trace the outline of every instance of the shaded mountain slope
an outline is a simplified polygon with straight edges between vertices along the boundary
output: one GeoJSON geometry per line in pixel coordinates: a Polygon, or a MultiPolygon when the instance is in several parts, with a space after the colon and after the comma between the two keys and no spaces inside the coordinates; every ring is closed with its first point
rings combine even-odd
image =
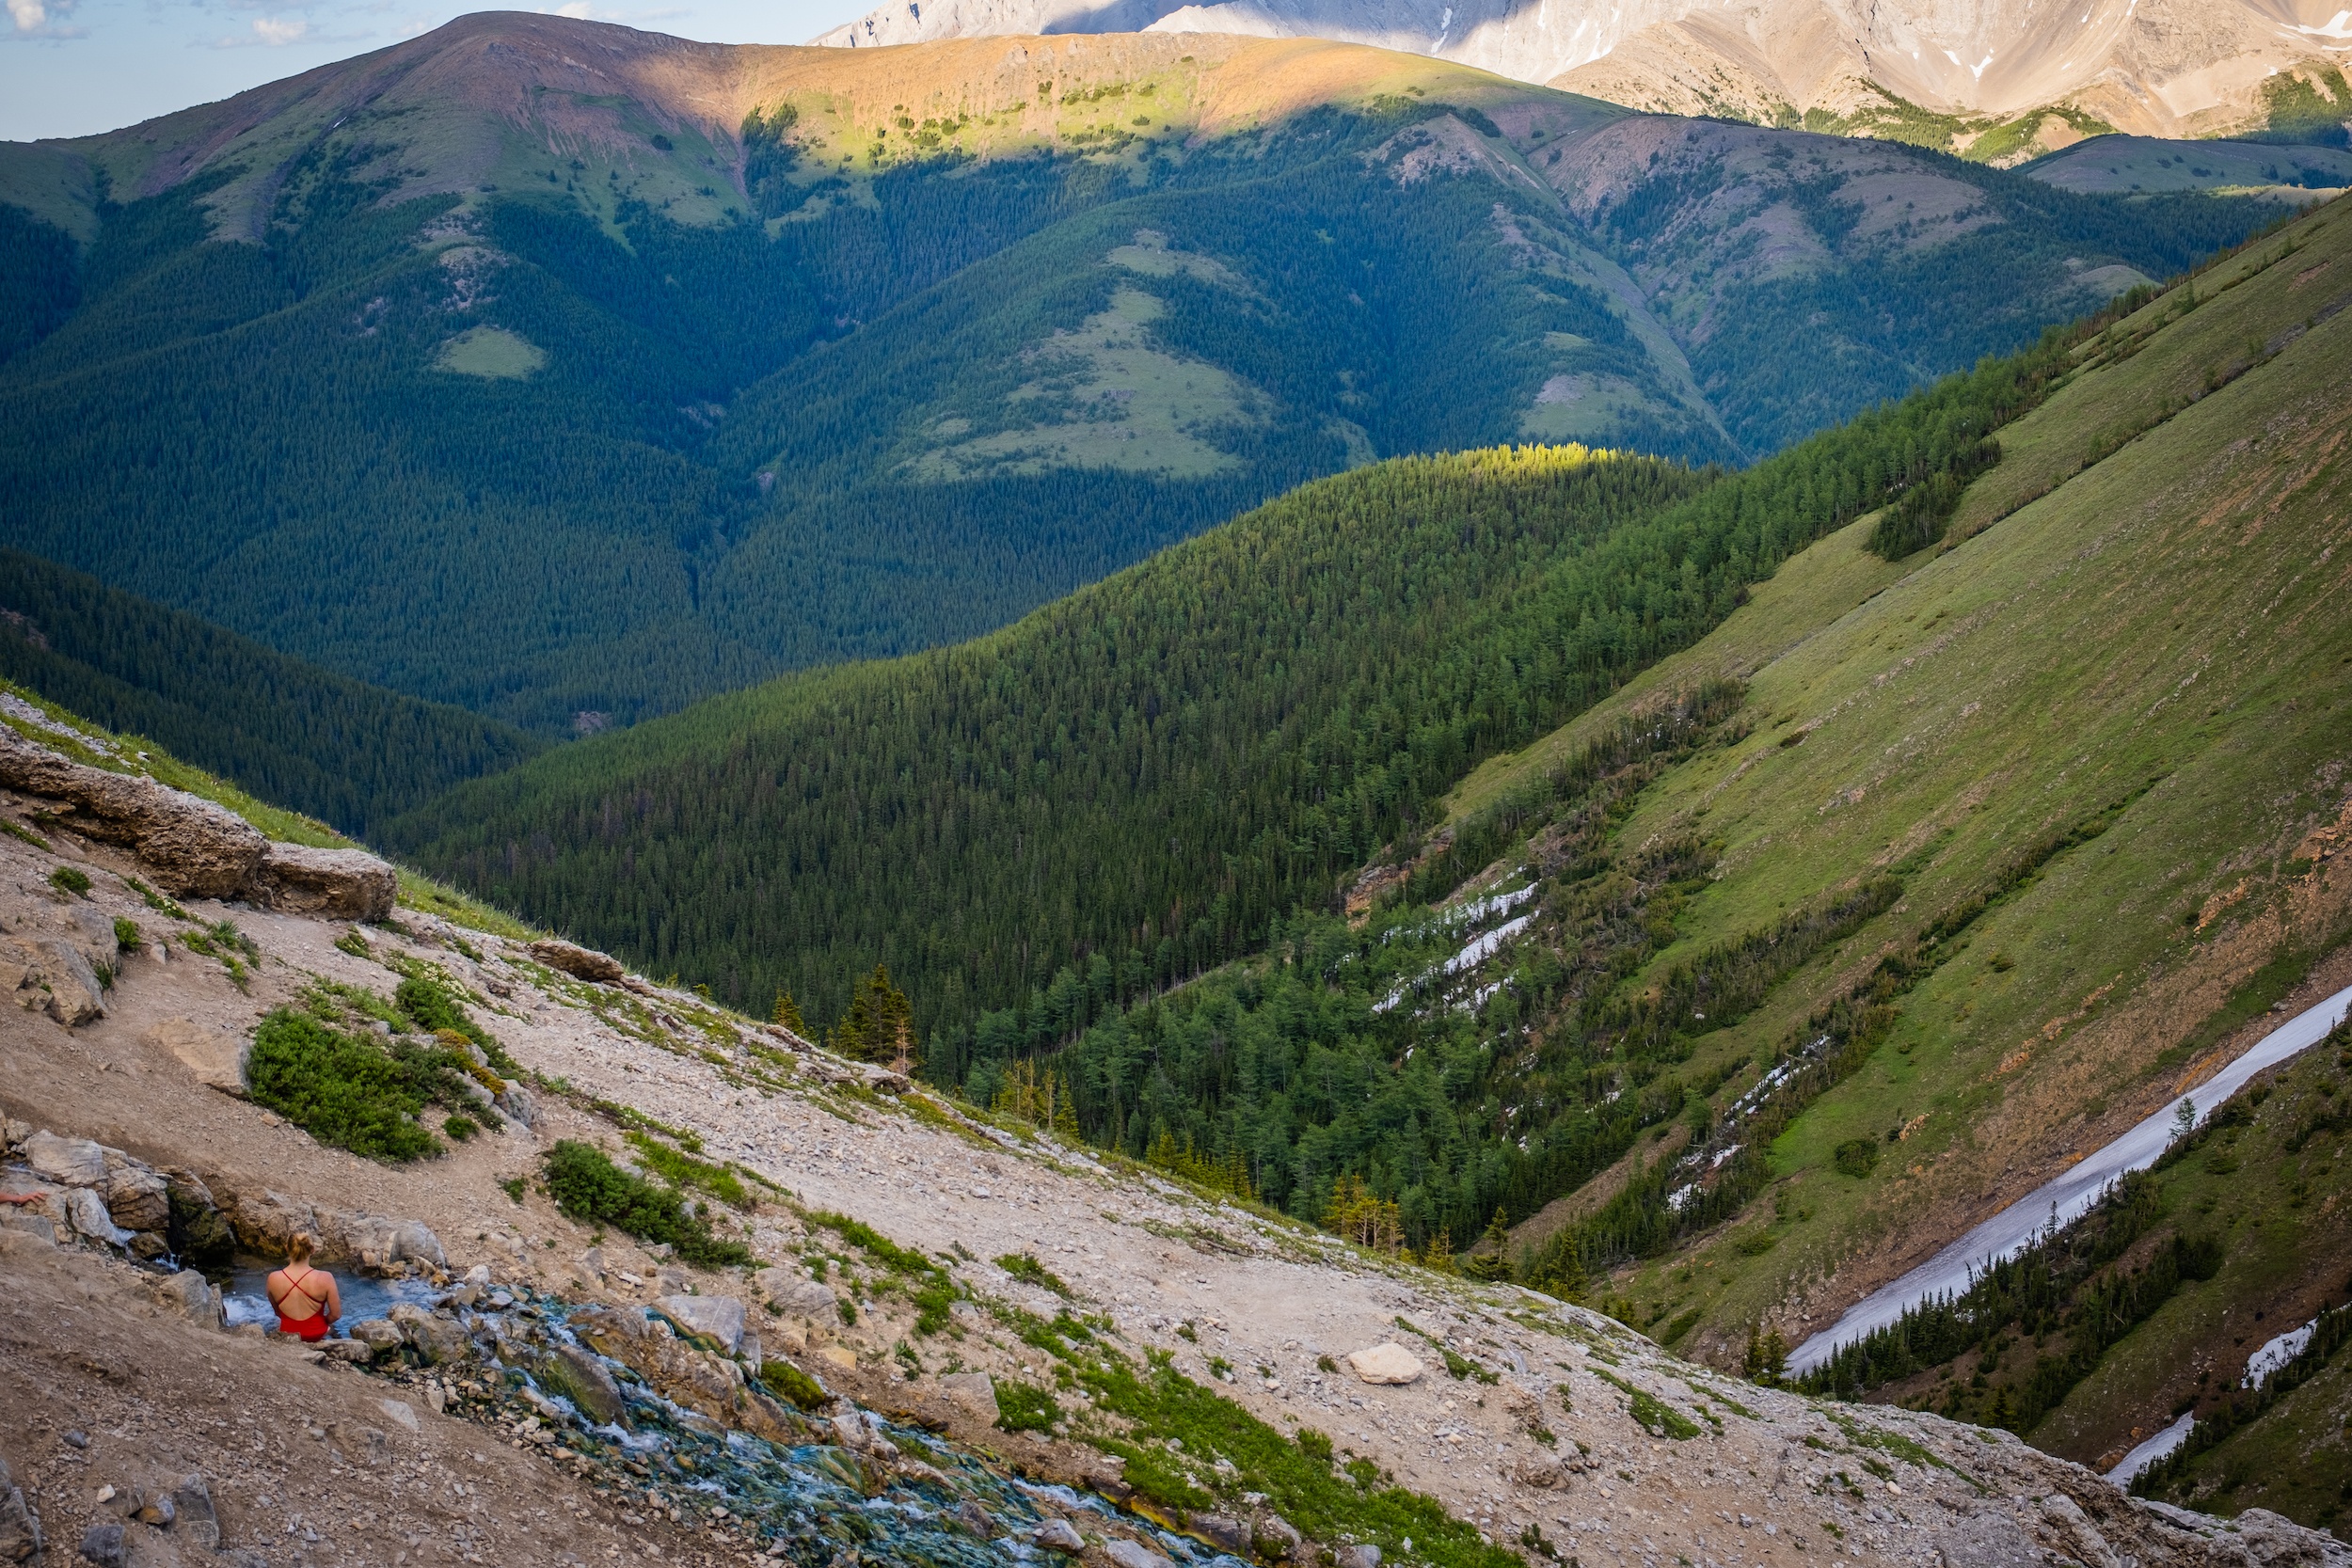
{"type": "Polygon", "coordinates": [[[1642,116],[1430,60],[1318,41],[1142,38],[950,42],[900,52],[719,48],[557,18],[485,14],[377,54],[106,137],[0,150],[1,351],[0,516],[20,545],[338,672],[552,733],[638,718],[789,668],[969,637],[1307,479],[1390,454],[1520,439],[1581,440],[1699,460],[1755,456],[2190,261],[2276,210],[2247,200],[2079,198],[1902,148],[1642,116]]]}
{"type": "Polygon", "coordinates": [[[467,778],[503,770],[542,749],[538,739],[458,707],[425,703],[311,667],[183,613],[103,586],[94,579],[15,550],[0,550],[0,675],[118,732],[143,736],[267,800],[281,802],[357,837],[467,778]]]}

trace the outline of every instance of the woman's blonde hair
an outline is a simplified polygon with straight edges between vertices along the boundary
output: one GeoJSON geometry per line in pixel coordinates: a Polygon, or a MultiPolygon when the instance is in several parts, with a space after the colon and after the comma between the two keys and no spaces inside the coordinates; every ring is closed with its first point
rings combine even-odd
{"type": "Polygon", "coordinates": [[[316,1244],[313,1237],[306,1231],[295,1231],[290,1237],[288,1246],[290,1261],[307,1261],[311,1257],[316,1244]]]}

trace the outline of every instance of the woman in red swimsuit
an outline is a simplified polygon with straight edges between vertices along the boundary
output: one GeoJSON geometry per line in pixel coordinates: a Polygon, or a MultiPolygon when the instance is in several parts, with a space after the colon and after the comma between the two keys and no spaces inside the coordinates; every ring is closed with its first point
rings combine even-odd
{"type": "Polygon", "coordinates": [[[280,1332],[310,1341],[323,1340],[341,1313],[340,1293],[332,1275],[311,1267],[309,1260],[315,1244],[309,1233],[295,1232],[289,1241],[289,1264],[269,1275],[264,1285],[269,1300],[278,1315],[280,1332]]]}

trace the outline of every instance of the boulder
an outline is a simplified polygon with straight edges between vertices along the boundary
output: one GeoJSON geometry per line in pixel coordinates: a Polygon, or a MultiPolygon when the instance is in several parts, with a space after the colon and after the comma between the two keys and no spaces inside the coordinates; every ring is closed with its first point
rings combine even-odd
{"type": "Polygon", "coordinates": [[[1380,1547],[1368,1542],[1344,1545],[1338,1549],[1336,1555],[1338,1568],[1380,1568],[1382,1554],[1380,1547]]]}
{"type": "Polygon", "coordinates": [[[534,1096],[519,1084],[508,1082],[495,1099],[496,1107],[507,1117],[527,1128],[535,1128],[539,1114],[538,1104],[534,1096]]]}
{"type": "Polygon", "coordinates": [[[446,1270],[446,1255],[435,1233],[421,1223],[365,1212],[319,1210],[313,1212],[313,1232],[326,1251],[348,1259],[368,1272],[383,1271],[400,1262],[412,1261],[446,1270]]]}
{"type": "Polygon", "coordinates": [[[622,981],[626,972],[619,961],[608,955],[551,937],[535,942],[529,948],[530,954],[548,967],[580,980],[615,985],[622,981]]]}
{"type": "Polygon", "coordinates": [[[1246,1522],[1223,1513],[1188,1512],[1184,1517],[1186,1531],[1221,1552],[1246,1557],[1251,1549],[1251,1530],[1246,1522]]]}
{"type": "Polygon", "coordinates": [[[1255,1519],[1252,1528],[1253,1544],[1259,1558],[1271,1561],[1290,1560],[1303,1544],[1303,1537],[1300,1531],[1279,1515],[1268,1513],[1255,1519]]]}
{"type": "Polygon", "coordinates": [[[39,1555],[43,1545],[43,1538],[38,1513],[14,1482],[4,1457],[0,1459],[0,1564],[28,1561],[39,1555]]]}
{"type": "Polygon", "coordinates": [[[173,1275],[152,1280],[151,1288],[161,1301],[184,1314],[190,1321],[206,1327],[218,1328],[224,1323],[219,1291],[198,1270],[184,1269],[173,1275]]]}
{"type": "Polygon", "coordinates": [[[943,1395],[969,1411],[986,1425],[993,1426],[1000,1418],[1000,1410],[992,1379],[984,1370],[944,1374],[939,1382],[943,1395]]]}
{"type": "Polygon", "coordinates": [[[1044,1549],[1069,1554],[1083,1553],[1085,1542],[1078,1530],[1064,1518],[1050,1518],[1032,1533],[1033,1544],[1044,1549]]]}
{"type": "Polygon", "coordinates": [[[170,1221],[168,1180],[160,1173],[141,1164],[125,1160],[112,1169],[99,1189],[115,1224],[133,1231],[165,1231],[170,1221]]]}
{"type": "Polygon", "coordinates": [[[1352,1353],[1346,1358],[1352,1370],[1362,1382],[1372,1385],[1395,1386],[1411,1384],[1423,1375],[1423,1365],[1402,1347],[1391,1340],[1352,1353]]]}
{"type": "Polygon", "coordinates": [[[772,1267],[761,1270],[755,1278],[759,1289],[781,1314],[822,1322],[836,1322],[838,1317],[836,1299],[831,1287],[798,1269],[772,1267]]]}
{"type": "Polygon", "coordinates": [[[396,871],[389,863],[358,848],[324,848],[279,843],[269,843],[255,876],[253,901],[273,910],[327,919],[375,922],[388,918],[395,906],[398,890],[396,871]]]}
{"type": "Polygon", "coordinates": [[[1118,1568],[1175,1568],[1170,1559],[1135,1541],[1120,1539],[1104,1543],[1104,1556],[1118,1568]]]}
{"type": "Polygon", "coordinates": [[[453,1319],[442,1318],[410,1303],[392,1307],[386,1319],[397,1327],[404,1340],[427,1366],[463,1361],[472,1353],[471,1341],[463,1326],[453,1319]]]}
{"type": "Polygon", "coordinates": [[[595,1424],[607,1425],[619,1421],[625,1407],[618,1383],[601,1358],[574,1345],[558,1345],[540,1366],[540,1381],[553,1392],[564,1395],[595,1424]]]}
{"type": "Polygon", "coordinates": [[[102,1522],[87,1527],[79,1546],[79,1556],[96,1568],[123,1568],[126,1560],[125,1543],[125,1526],[118,1522],[102,1522]]]}
{"type": "Polygon", "coordinates": [[[65,1194],[62,1203],[68,1224],[75,1231],[91,1240],[116,1246],[128,1245],[133,1233],[114,1226],[103,1201],[94,1190],[87,1188],[74,1188],[65,1194]]]}
{"type": "Polygon", "coordinates": [[[35,1177],[67,1187],[95,1187],[106,1179],[107,1169],[104,1148],[91,1140],[61,1138],[44,1130],[32,1134],[23,1142],[25,1163],[35,1177]]]}
{"type": "Polygon", "coordinates": [[[145,1031],[140,1038],[150,1047],[179,1061],[204,1085],[230,1094],[243,1096],[247,1089],[246,1071],[251,1047],[250,1039],[182,1018],[164,1019],[145,1031]]]}
{"type": "Polygon", "coordinates": [[[137,1522],[160,1528],[168,1528],[177,1522],[178,1514],[176,1504],[167,1491],[151,1494],[135,1494],[131,1501],[130,1517],[137,1522]]]}
{"type": "Polygon", "coordinates": [[[421,1432],[419,1419],[413,1407],[405,1402],[389,1398],[384,1398],[377,1401],[378,1408],[388,1419],[412,1435],[421,1432]]]}
{"type": "Polygon", "coordinates": [[[267,850],[267,841],[258,830],[224,808],[143,777],[126,776],[73,762],[0,725],[0,786],[66,803],[59,825],[87,838],[129,847],[165,891],[180,896],[231,898],[246,889],[267,850]]]}
{"type": "Polygon", "coordinates": [[[11,937],[0,942],[0,994],[9,995],[27,1011],[47,1013],[66,1027],[75,1027],[105,1015],[104,995],[88,959],[72,943],[57,938],[11,937]]]}
{"type": "Polygon", "coordinates": [[[745,1303],[735,1297],[676,1294],[661,1297],[659,1307],[683,1330],[710,1338],[728,1355],[737,1354],[742,1346],[746,1315],[745,1303]]]}
{"type": "Polygon", "coordinates": [[[372,1357],[381,1357],[396,1351],[406,1339],[399,1326],[382,1318],[362,1321],[348,1326],[349,1340],[364,1347],[372,1357]]]}
{"type": "Polygon", "coordinates": [[[169,1495],[178,1513],[178,1532],[203,1550],[215,1550],[220,1544],[220,1530],[216,1513],[204,1476],[192,1472],[183,1477],[169,1495]]]}

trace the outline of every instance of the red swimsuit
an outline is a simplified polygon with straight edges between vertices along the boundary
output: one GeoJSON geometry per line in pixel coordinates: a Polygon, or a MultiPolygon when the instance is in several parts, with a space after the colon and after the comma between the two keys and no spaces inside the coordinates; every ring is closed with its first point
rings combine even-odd
{"type": "MultiPolygon", "coordinates": [[[[283,1309],[283,1298],[277,1306],[281,1332],[298,1337],[306,1341],[316,1341],[327,1337],[330,1326],[326,1311],[326,1301],[301,1289],[301,1280],[287,1279],[287,1298],[299,1294],[304,1300],[312,1302],[319,1309],[311,1315],[299,1319],[288,1318],[283,1309]]],[[[318,1271],[307,1267],[302,1279],[306,1280],[318,1271]]]]}

